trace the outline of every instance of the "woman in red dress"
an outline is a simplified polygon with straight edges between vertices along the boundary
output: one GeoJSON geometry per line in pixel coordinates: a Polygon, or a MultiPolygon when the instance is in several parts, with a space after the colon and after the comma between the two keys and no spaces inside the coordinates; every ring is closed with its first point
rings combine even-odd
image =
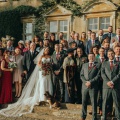
{"type": "Polygon", "coordinates": [[[11,68],[10,70],[8,67],[8,63],[10,62],[9,57],[9,51],[5,51],[4,53],[4,57],[1,63],[2,76],[1,79],[1,89],[0,100],[0,104],[5,104],[13,102],[12,101],[12,73],[13,69],[11,68]]]}

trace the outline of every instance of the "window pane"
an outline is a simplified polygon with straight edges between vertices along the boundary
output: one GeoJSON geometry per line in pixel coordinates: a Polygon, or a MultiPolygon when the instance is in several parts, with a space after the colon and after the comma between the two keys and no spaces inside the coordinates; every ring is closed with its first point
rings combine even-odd
{"type": "Polygon", "coordinates": [[[60,31],[58,32],[63,32],[68,30],[68,21],[60,21],[60,31]]]}
{"type": "Polygon", "coordinates": [[[26,40],[30,40],[31,42],[32,38],[32,35],[26,35],[25,38],[26,40]]]}
{"type": "Polygon", "coordinates": [[[25,26],[25,33],[32,33],[32,23],[26,23],[25,26]]]}
{"type": "Polygon", "coordinates": [[[57,21],[51,21],[50,24],[50,32],[57,32],[57,21]]]}
{"type": "Polygon", "coordinates": [[[95,30],[99,29],[98,28],[98,18],[89,18],[88,21],[88,29],[95,30]]]}
{"type": "Polygon", "coordinates": [[[100,20],[100,29],[107,29],[110,24],[110,17],[103,17],[105,18],[101,17],[100,20]]]}

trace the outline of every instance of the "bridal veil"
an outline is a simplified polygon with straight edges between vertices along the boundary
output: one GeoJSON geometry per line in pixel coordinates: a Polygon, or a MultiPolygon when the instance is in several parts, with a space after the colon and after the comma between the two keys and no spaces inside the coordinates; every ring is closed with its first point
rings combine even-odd
{"type": "MultiPolygon", "coordinates": [[[[16,103],[15,103],[8,105],[8,107],[4,109],[0,110],[0,114],[1,114],[7,117],[11,117],[9,116],[15,117],[20,116],[24,114],[31,113],[34,107],[39,101],[36,96],[40,94],[41,93],[37,93],[39,92],[35,89],[37,85],[37,81],[39,78],[39,69],[38,65],[36,65],[36,66],[30,77],[23,90],[21,96],[16,103]]],[[[43,48],[34,60],[35,64],[37,64],[40,57],[42,55],[43,55],[44,48],[43,48]]]]}

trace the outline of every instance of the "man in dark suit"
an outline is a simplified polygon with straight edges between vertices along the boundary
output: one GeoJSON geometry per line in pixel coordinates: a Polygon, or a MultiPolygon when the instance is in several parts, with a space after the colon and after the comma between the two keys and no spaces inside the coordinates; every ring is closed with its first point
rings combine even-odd
{"type": "Polygon", "coordinates": [[[85,120],[87,115],[87,105],[89,94],[90,96],[90,97],[92,108],[92,118],[93,116],[92,120],[97,120],[97,102],[98,86],[98,81],[100,77],[100,64],[96,62],[95,61],[95,55],[93,53],[89,53],[88,58],[89,62],[84,64],[83,64],[80,77],[81,77],[82,83],[82,112],[81,116],[82,120],[85,120]]]}
{"type": "Polygon", "coordinates": [[[111,38],[116,36],[115,32],[114,34],[113,32],[113,28],[114,27],[110,26],[108,28],[108,33],[104,34],[103,37],[106,36],[108,36],[110,39],[110,44],[112,42],[111,39],[111,38]]]}
{"type": "Polygon", "coordinates": [[[53,72],[54,76],[53,82],[54,86],[54,94],[57,99],[58,97],[58,101],[59,99],[62,103],[63,101],[63,69],[62,64],[63,66],[64,55],[60,54],[59,48],[59,44],[56,44],[55,46],[55,50],[52,56],[53,71],[54,73],[53,72]],[[59,97],[57,93],[58,93],[59,90],[60,91],[60,95],[59,97]]]}
{"type": "Polygon", "coordinates": [[[91,40],[87,41],[86,46],[86,54],[88,55],[89,54],[91,49],[93,46],[97,46],[100,47],[101,45],[99,41],[100,40],[96,40],[96,34],[97,33],[93,32],[91,34],[91,40]]]}
{"type": "Polygon", "coordinates": [[[38,52],[36,50],[35,52],[36,44],[32,42],[30,45],[30,50],[28,50],[28,51],[24,53],[23,62],[23,66],[24,72],[27,76],[27,80],[28,80],[34,69],[36,65],[34,62],[34,58],[37,56],[38,52]]]}
{"type": "MultiPolygon", "coordinates": [[[[101,76],[100,78],[98,88],[99,88],[98,91],[98,100],[99,110],[99,114],[102,115],[102,91],[103,81],[101,76]]],[[[104,61],[107,61],[107,58],[105,56],[105,49],[101,47],[99,50],[99,55],[100,55],[98,59],[97,57],[95,61],[99,63],[100,63],[100,67],[104,61]]]]}
{"type": "Polygon", "coordinates": [[[100,41],[101,44],[102,42],[104,32],[102,28],[101,30],[100,28],[98,36],[96,39],[100,41]]]}
{"type": "MultiPolygon", "coordinates": [[[[103,106],[102,110],[103,120],[106,120],[106,117],[107,111],[106,111],[108,103],[110,103],[111,96],[114,100],[115,105],[115,109],[117,120],[120,120],[120,93],[119,95],[120,87],[120,64],[114,60],[115,55],[113,50],[108,50],[108,58],[109,60],[104,62],[102,65],[101,70],[101,74],[103,81],[103,104],[102,108],[103,106]]],[[[109,104],[110,107],[113,104],[109,104]]]]}
{"type": "Polygon", "coordinates": [[[83,52],[82,48],[77,48],[76,53],[77,51],[77,56],[75,57],[75,61],[77,66],[75,78],[75,82],[77,91],[77,95],[76,104],[77,104],[81,103],[82,99],[81,88],[82,90],[82,80],[80,78],[80,74],[82,67],[82,65],[88,61],[87,58],[88,57],[84,55],[83,52]]]}

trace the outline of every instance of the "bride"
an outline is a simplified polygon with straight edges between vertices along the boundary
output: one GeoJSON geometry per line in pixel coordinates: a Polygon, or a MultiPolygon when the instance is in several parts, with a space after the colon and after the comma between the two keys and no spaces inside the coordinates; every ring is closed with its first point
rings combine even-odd
{"type": "Polygon", "coordinates": [[[46,99],[44,95],[45,91],[49,91],[49,92],[52,96],[53,92],[52,82],[51,65],[51,58],[49,54],[49,49],[47,46],[45,49],[41,50],[41,51],[35,59],[34,62],[37,63],[38,63],[35,68],[29,79],[24,88],[21,96],[16,103],[8,105],[8,107],[4,109],[0,110],[0,114],[4,115],[4,116],[8,117],[12,116],[13,117],[22,116],[20,115],[31,113],[35,105],[42,101],[45,101],[46,99]]]}

